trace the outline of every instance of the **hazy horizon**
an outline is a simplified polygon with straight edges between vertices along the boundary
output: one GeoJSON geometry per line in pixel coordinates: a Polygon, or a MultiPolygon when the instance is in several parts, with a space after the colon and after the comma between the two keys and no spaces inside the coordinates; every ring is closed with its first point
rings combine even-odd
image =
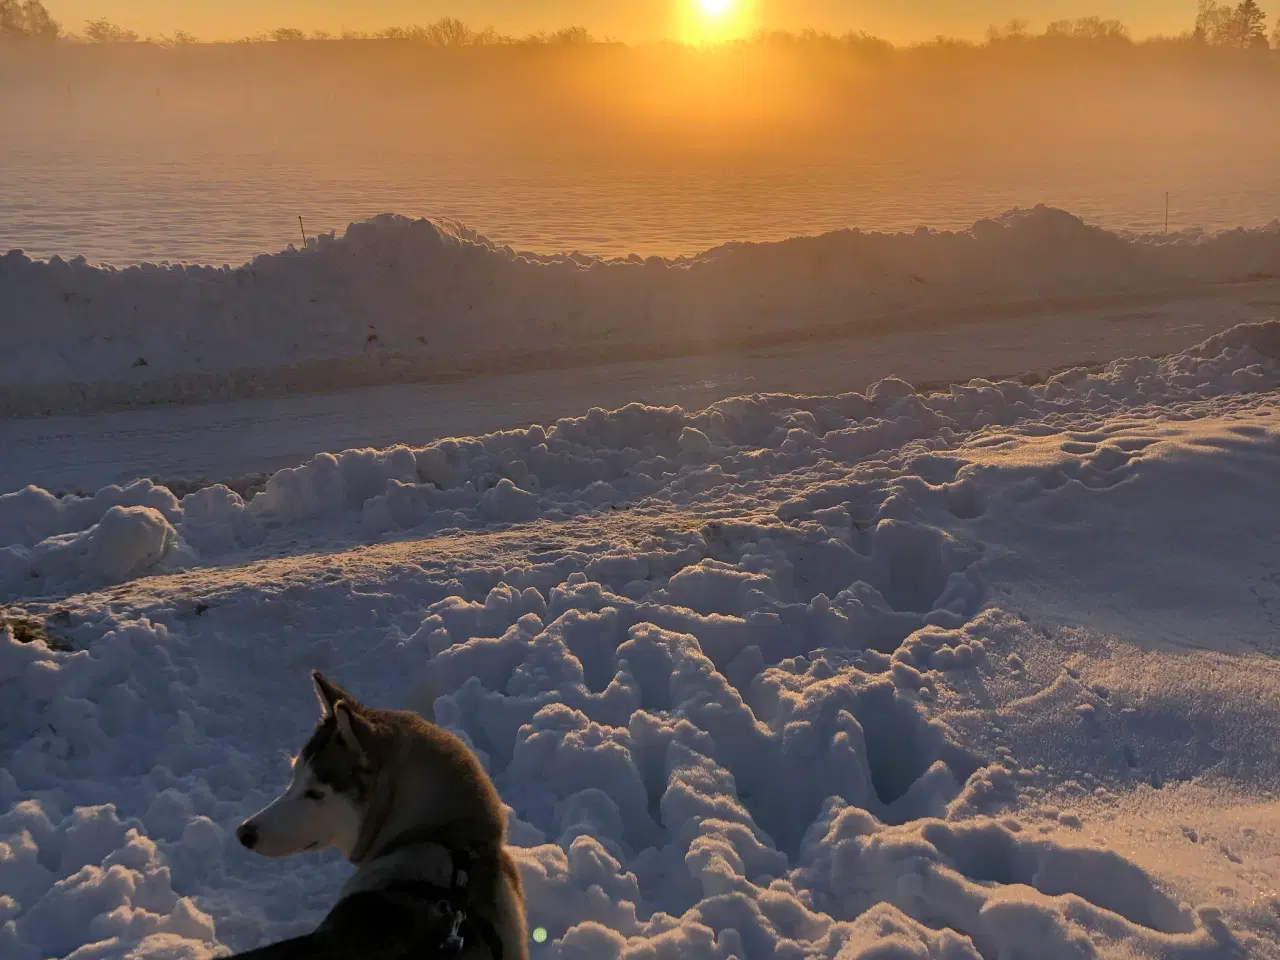
{"type": "Polygon", "coordinates": [[[1055,20],[1099,15],[1124,21],[1136,37],[1178,34],[1187,29],[1196,16],[1196,0],[1122,0],[1101,5],[1073,0],[982,0],[972,3],[955,0],[914,0],[906,5],[860,0],[721,0],[724,12],[709,15],[698,0],[632,0],[626,3],[599,3],[576,0],[494,0],[412,2],[408,0],[369,0],[359,6],[337,2],[313,3],[302,0],[192,0],[179,6],[162,0],[54,0],[46,5],[67,31],[78,32],[89,19],[105,18],[147,37],[184,31],[208,41],[231,40],[281,27],[332,32],[381,30],[389,26],[428,22],[447,15],[516,36],[582,25],[595,35],[635,43],[665,39],[690,40],[722,38],[761,29],[798,30],[808,28],[839,33],[862,30],[895,43],[913,43],[944,35],[961,39],[978,39],[990,26],[1021,18],[1036,28],[1055,20]]]}
{"type": "Polygon", "coordinates": [[[1280,135],[1269,121],[1280,78],[1273,59],[1178,44],[1139,46],[1082,43],[921,49],[882,60],[872,47],[800,41],[709,48],[570,46],[441,50],[422,44],[271,43],[163,49],[146,45],[67,45],[0,60],[0,122],[17,146],[0,157],[0,178],[12,187],[0,208],[0,245],[122,264],[150,259],[237,262],[297,241],[299,215],[313,235],[382,213],[455,219],[501,243],[544,252],[687,254],[729,241],[768,241],[841,229],[961,229],[1014,207],[1053,204],[1110,229],[1156,232],[1164,228],[1164,191],[1172,193],[1172,228],[1261,226],[1280,216],[1280,135]]]}

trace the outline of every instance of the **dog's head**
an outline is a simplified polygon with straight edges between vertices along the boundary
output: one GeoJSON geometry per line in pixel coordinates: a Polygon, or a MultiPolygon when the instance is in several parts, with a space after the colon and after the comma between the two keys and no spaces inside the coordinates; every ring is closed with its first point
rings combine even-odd
{"type": "Polygon", "coordinates": [[[359,842],[373,784],[376,731],[371,711],[315,670],[312,676],[323,714],[316,728],[292,764],[292,780],[282,795],[238,826],[236,836],[246,848],[268,857],[283,857],[305,851],[335,846],[348,859],[359,842]]]}

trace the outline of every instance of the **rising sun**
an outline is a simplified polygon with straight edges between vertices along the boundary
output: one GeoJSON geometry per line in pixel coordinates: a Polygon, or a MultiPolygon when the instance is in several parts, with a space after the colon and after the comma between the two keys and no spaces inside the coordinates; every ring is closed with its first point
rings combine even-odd
{"type": "Polygon", "coordinates": [[[757,20],[754,12],[758,0],[684,0],[676,6],[682,12],[679,36],[687,42],[698,44],[713,44],[727,42],[749,35],[757,20]]]}

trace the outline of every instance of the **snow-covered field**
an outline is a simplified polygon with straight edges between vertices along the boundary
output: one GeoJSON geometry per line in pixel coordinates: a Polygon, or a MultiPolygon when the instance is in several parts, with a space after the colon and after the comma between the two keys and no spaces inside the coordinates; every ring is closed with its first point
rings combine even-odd
{"type": "MultiPolygon", "coordinates": [[[[36,486],[0,498],[0,593],[10,604],[0,658],[0,954],[7,958],[199,958],[304,931],[324,913],[348,868],[328,856],[271,864],[241,851],[229,829],[276,791],[316,712],[306,670],[320,667],[371,704],[426,708],[480,751],[507,801],[533,923],[551,934],[535,958],[1127,958],[1280,957],[1280,497],[1280,321],[1235,327],[1175,356],[1116,360],[1095,372],[1067,371],[1040,385],[979,381],[931,395],[889,378],[858,394],[739,396],[699,410],[638,405],[485,436],[316,457],[275,473],[249,501],[217,484],[183,496],[145,482],[58,499],[36,486]]],[[[885,245],[983,243],[972,239],[882,240],[885,245]]],[[[127,282],[171,284],[176,273],[142,272],[127,282]]],[[[18,263],[31,276],[89,272],[18,263]]],[[[1210,256],[1173,245],[1151,259],[1210,256]]],[[[1258,234],[1214,243],[1263,244],[1258,234]]]]}
{"type": "Polygon", "coordinates": [[[304,249],[261,256],[237,268],[181,264],[99,267],[80,259],[34,260],[15,250],[0,259],[0,417],[96,411],[110,408],[303,393],[382,384],[426,381],[695,353],[981,319],[1011,309],[1079,308],[1153,296],[1216,297],[1227,284],[1258,284],[1280,278],[1280,223],[1264,229],[1124,237],[1087,224],[1071,214],[1044,206],[978,221],[968,230],[886,234],[845,231],[772,243],[731,243],[690,258],[549,256],[499,246],[457,224],[383,216],[311,239],[304,249]]]}

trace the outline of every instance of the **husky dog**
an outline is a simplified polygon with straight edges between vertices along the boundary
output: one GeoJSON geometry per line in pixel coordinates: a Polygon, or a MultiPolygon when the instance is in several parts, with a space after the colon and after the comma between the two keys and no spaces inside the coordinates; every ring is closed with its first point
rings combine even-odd
{"type": "Polygon", "coordinates": [[[282,796],[237,827],[236,836],[247,849],[272,858],[332,846],[357,867],[331,911],[315,932],[237,956],[258,960],[377,960],[451,958],[482,960],[528,960],[522,886],[516,866],[505,847],[505,816],[499,795],[474,754],[459,738],[411,712],[369,709],[316,671],[311,674],[322,709],[322,719],[292,765],[292,781],[282,796]]]}

